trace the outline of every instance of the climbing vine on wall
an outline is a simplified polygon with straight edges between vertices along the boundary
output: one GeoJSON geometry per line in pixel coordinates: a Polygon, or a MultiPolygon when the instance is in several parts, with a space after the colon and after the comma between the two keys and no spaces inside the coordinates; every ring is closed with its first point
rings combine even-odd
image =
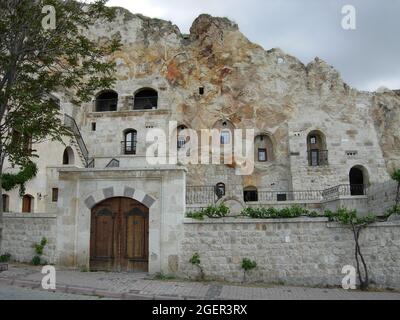
{"type": "Polygon", "coordinates": [[[7,173],[3,174],[1,178],[2,186],[4,190],[9,191],[13,189],[19,185],[19,192],[22,197],[25,193],[25,183],[35,177],[37,174],[38,169],[36,163],[30,162],[20,169],[22,170],[15,174],[7,173]]]}

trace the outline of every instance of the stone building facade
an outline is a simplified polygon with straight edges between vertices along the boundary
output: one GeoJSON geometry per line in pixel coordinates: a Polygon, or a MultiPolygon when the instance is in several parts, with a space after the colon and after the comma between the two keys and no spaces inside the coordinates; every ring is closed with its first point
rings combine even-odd
{"type": "MultiPolygon", "coordinates": [[[[2,250],[14,251],[17,260],[30,260],[26,248],[17,248],[16,239],[34,243],[48,232],[50,240],[49,260],[61,266],[90,268],[95,259],[103,261],[106,269],[177,273],[187,268],[186,258],[193,251],[207,251],[205,243],[189,246],[203,237],[202,226],[187,223],[184,216],[187,210],[224,202],[236,213],[248,206],[285,206],[300,205],[318,210],[346,205],[365,213],[373,209],[380,214],[382,197],[387,205],[393,201],[394,185],[390,185],[390,173],[400,166],[400,94],[394,91],[362,92],[349,87],[334,68],[318,58],[307,65],[278,49],[265,50],[260,46],[251,42],[238,30],[238,26],[227,19],[201,15],[194,21],[189,35],[181,34],[178,28],[169,22],[133,14],[123,9],[118,9],[117,19],[110,23],[98,22],[88,34],[93,40],[103,41],[117,36],[121,38],[122,50],[109,57],[117,65],[117,80],[114,87],[97,93],[91,102],[76,106],[71,104],[68,93],[56,93],[65,122],[76,135],[72,138],[64,138],[64,144],[49,141],[33,147],[39,153],[37,177],[27,184],[26,195],[22,200],[17,189],[6,194],[5,243],[2,250]],[[177,133],[186,130],[220,129],[221,141],[235,129],[255,129],[254,173],[247,175],[237,175],[237,163],[227,164],[150,164],[146,155],[149,144],[145,139],[149,131],[156,128],[168,132],[171,120],[177,123],[177,133]],[[17,228],[16,218],[27,228],[23,236],[9,231],[17,228]],[[377,186],[385,186],[389,191],[379,198],[369,191],[379,192],[377,186]],[[110,200],[126,198],[133,200],[124,206],[110,200]],[[29,236],[30,224],[36,231],[29,236]]],[[[177,135],[177,147],[184,147],[188,142],[188,137],[177,135]]],[[[206,233],[217,239],[219,226],[206,233]]],[[[398,237],[393,239],[394,250],[399,250],[398,237]]],[[[239,254],[223,258],[232,262],[239,254]]],[[[237,223],[235,228],[244,228],[246,224],[237,223]]],[[[325,222],[319,221],[316,225],[321,229],[325,222]]],[[[220,229],[228,233],[230,225],[220,229]]],[[[328,229],[329,236],[337,229],[328,229]]]]}

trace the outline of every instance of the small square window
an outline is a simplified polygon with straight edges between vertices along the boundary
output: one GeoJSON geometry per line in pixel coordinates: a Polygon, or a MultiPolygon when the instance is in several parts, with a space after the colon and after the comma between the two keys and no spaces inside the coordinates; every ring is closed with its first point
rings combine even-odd
{"type": "Polygon", "coordinates": [[[58,190],[59,192],[58,188],[53,188],[52,191],[52,202],[57,202],[58,200],[58,190]]]}
{"type": "Polygon", "coordinates": [[[258,149],[258,161],[262,162],[266,162],[267,160],[267,150],[265,149],[258,149]]]}
{"type": "Polygon", "coordinates": [[[316,144],[317,142],[317,138],[314,136],[310,138],[310,143],[312,144],[316,144]]]}
{"type": "Polygon", "coordinates": [[[96,124],[94,121],[91,125],[92,127],[92,131],[96,131],[96,124]]]}
{"type": "Polygon", "coordinates": [[[200,95],[204,95],[205,90],[204,87],[199,87],[199,93],[200,95]]]}

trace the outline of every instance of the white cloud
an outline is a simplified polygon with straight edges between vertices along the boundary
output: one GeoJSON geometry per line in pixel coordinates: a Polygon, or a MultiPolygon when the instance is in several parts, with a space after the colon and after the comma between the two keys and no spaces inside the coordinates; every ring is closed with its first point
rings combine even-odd
{"type": "Polygon", "coordinates": [[[123,7],[127,9],[133,13],[140,13],[146,16],[154,18],[166,18],[167,9],[162,5],[158,5],[150,0],[111,0],[108,2],[108,6],[116,6],[123,7]]]}

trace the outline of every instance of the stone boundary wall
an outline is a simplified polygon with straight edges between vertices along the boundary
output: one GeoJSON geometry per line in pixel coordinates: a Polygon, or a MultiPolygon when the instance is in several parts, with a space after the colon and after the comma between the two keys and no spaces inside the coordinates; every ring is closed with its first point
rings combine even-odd
{"type": "MultiPolygon", "coordinates": [[[[206,276],[214,280],[239,282],[243,280],[243,272],[241,268],[242,258],[247,258],[257,261],[258,267],[249,274],[248,281],[304,286],[340,286],[344,275],[340,274],[345,265],[355,265],[353,236],[350,230],[336,223],[331,223],[325,218],[306,218],[267,220],[237,219],[228,219],[197,221],[190,219],[185,219],[183,231],[183,237],[180,243],[180,275],[187,277],[194,277],[198,276],[198,270],[188,262],[194,253],[199,253],[202,265],[206,276]]],[[[375,224],[362,231],[360,239],[361,247],[368,264],[371,278],[377,287],[400,289],[400,221],[375,224]]]]}
{"type": "Polygon", "coordinates": [[[395,203],[397,188],[397,182],[393,181],[389,181],[380,184],[376,184],[370,187],[368,192],[369,196],[368,203],[369,210],[377,214],[383,214],[387,212],[390,208],[394,207],[395,203]]]}
{"type": "Polygon", "coordinates": [[[1,253],[10,253],[13,261],[29,263],[35,254],[33,245],[40,242],[43,237],[47,237],[48,243],[44,250],[43,259],[49,263],[55,263],[56,237],[56,215],[54,214],[26,213],[5,213],[3,220],[3,240],[1,253]]]}

